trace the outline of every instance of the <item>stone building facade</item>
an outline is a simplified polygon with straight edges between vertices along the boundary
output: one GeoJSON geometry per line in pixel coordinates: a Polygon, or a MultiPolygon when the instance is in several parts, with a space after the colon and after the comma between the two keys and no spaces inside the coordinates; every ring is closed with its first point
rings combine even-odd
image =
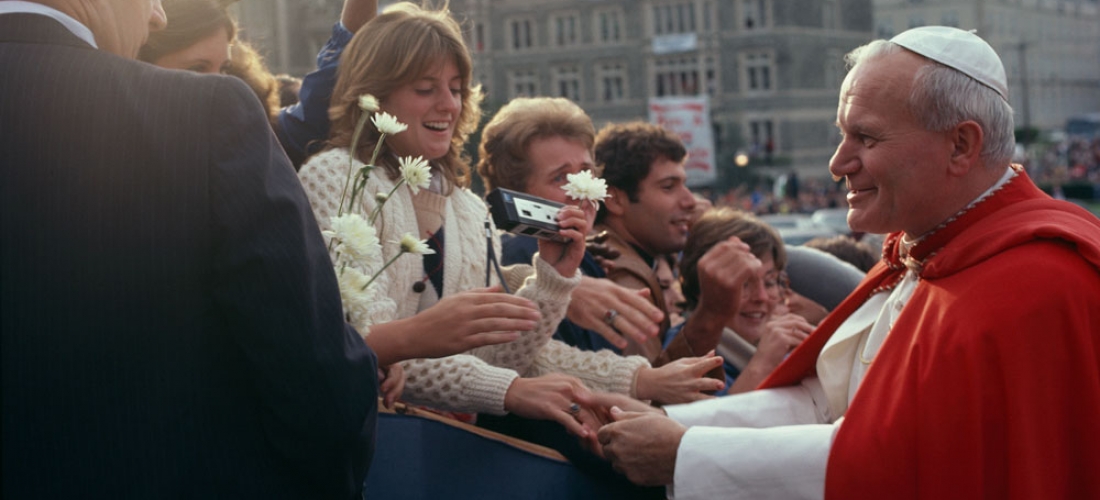
{"type": "Polygon", "coordinates": [[[976,30],[999,54],[1005,66],[1017,127],[1032,127],[1044,130],[1060,130],[1065,126],[1067,118],[1089,112],[1100,113],[1100,10],[1097,0],[874,0],[876,36],[887,38],[910,27],[936,24],[976,30]]]}
{"type": "MultiPolygon", "coordinates": [[[[720,174],[734,172],[734,157],[743,152],[757,171],[772,175],[794,170],[803,175],[821,176],[838,139],[834,125],[837,92],[844,73],[842,54],[875,37],[888,37],[916,25],[941,24],[976,30],[1003,56],[1018,126],[1060,130],[1069,116],[1100,112],[1100,11],[1097,0],[542,0],[450,0],[451,10],[462,20],[475,64],[475,78],[487,89],[486,114],[519,95],[564,96],[574,100],[589,112],[598,126],[611,121],[646,119],[650,99],[671,96],[707,96],[715,146],[714,162],[720,174]]],[[[273,71],[301,75],[312,69],[314,58],[339,15],[341,0],[243,0],[236,5],[244,36],[262,48],[273,71]]]]}

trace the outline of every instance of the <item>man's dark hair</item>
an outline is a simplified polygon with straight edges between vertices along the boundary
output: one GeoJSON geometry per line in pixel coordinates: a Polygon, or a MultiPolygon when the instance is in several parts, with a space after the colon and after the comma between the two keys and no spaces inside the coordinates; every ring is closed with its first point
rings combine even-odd
{"type": "MultiPolygon", "coordinates": [[[[661,126],[639,121],[619,124],[607,124],[596,136],[594,158],[596,165],[603,168],[602,176],[608,185],[624,191],[631,202],[638,202],[638,191],[640,182],[647,177],[654,162],[663,157],[675,162],[681,162],[687,155],[686,149],[679,137],[661,126]]],[[[598,219],[602,219],[606,209],[601,208],[598,219]]]]}

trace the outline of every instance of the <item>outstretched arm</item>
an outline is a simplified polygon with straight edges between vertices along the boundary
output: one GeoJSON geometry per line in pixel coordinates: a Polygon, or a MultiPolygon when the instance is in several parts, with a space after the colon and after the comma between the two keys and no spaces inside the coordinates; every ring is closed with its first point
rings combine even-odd
{"type": "Polygon", "coordinates": [[[360,28],[376,16],[378,9],[378,0],[345,0],[341,16],[341,22],[348,31],[355,33],[360,28]]]}
{"type": "Polygon", "coordinates": [[[282,109],[277,116],[275,130],[279,140],[295,168],[300,167],[311,154],[316,152],[327,138],[329,131],[328,109],[336,79],[336,71],[341,54],[357,30],[377,15],[378,0],[345,0],[340,22],[333,29],[332,35],[317,56],[317,69],[303,77],[298,103],[282,109]]]}
{"type": "Polygon", "coordinates": [[[540,318],[539,312],[531,301],[517,296],[502,293],[498,287],[472,290],[445,297],[433,306],[409,318],[398,319],[371,326],[371,332],[366,341],[378,355],[379,360],[383,365],[418,358],[438,358],[462,353],[483,346],[511,342],[519,337],[518,331],[529,331],[535,328],[540,318]]]}

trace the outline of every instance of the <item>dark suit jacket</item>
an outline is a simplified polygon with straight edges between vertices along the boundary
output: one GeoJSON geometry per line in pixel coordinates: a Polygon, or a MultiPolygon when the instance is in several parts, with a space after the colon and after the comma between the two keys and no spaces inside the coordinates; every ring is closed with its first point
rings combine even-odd
{"type": "Polygon", "coordinates": [[[3,498],[353,498],[361,487],[372,452],[377,399],[376,359],[356,332],[344,323],[334,272],[307,200],[255,97],[243,83],[231,78],[165,70],[94,50],[48,17],[23,14],[0,15],[0,222],[2,324],[3,498]]]}

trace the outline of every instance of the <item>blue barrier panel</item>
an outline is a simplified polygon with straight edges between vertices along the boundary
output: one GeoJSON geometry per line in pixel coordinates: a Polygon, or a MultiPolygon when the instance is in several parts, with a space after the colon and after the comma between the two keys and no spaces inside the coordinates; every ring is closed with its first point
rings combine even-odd
{"type": "Polygon", "coordinates": [[[376,452],[365,485],[365,498],[392,500],[485,499],[634,499],[631,488],[623,488],[622,484],[587,475],[555,451],[533,445],[517,446],[514,439],[463,424],[430,417],[387,413],[379,413],[376,452]]]}

